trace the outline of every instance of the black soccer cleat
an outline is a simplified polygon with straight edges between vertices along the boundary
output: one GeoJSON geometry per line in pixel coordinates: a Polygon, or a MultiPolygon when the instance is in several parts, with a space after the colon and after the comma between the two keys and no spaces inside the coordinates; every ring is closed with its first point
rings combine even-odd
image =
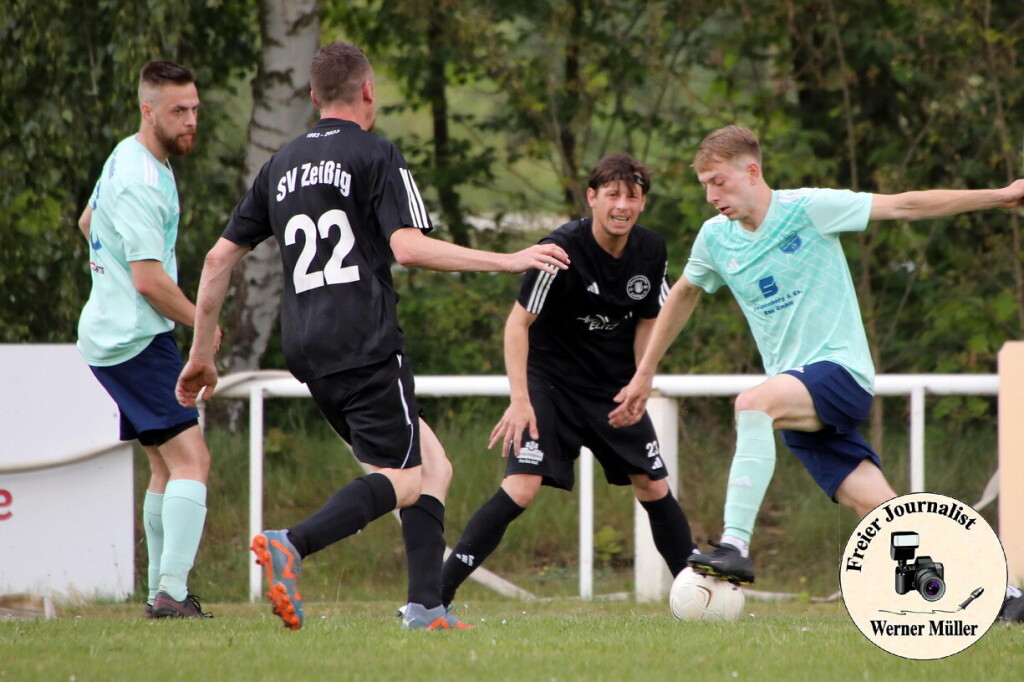
{"type": "Polygon", "coordinates": [[[716,549],[709,554],[696,553],[689,556],[687,564],[698,574],[720,578],[738,585],[745,583],[755,583],[754,565],[749,557],[744,557],[736,547],[727,543],[717,544],[712,542],[711,545],[716,549]]]}
{"type": "Polygon", "coordinates": [[[1019,623],[1024,622],[1024,596],[1018,596],[1016,597],[1007,597],[1004,601],[1002,606],[997,616],[998,619],[1007,622],[1015,622],[1019,623]]]}
{"type": "Polygon", "coordinates": [[[159,591],[155,597],[152,612],[152,618],[213,618],[211,614],[203,612],[198,598],[194,595],[188,594],[184,600],[180,601],[174,600],[167,592],[159,591]]]}

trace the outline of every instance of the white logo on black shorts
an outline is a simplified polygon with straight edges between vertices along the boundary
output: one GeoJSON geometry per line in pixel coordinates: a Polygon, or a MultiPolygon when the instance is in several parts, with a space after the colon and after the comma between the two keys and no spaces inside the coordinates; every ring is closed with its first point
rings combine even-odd
{"type": "Polygon", "coordinates": [[[629,280],[626,287],[628,296],[634,300],[641,300],[645,298],[651,289],[651,284],[647,277],[643,275],[636,275],[629,280]]]}
{"type": "Polygon", "coordinates": [[[531,440],[524,443],[517,456],[517,460],[521,463],[537,465],[543,460],[544,454],[542,450],[540,450],[539,445],[536,441],[531,440]]]}

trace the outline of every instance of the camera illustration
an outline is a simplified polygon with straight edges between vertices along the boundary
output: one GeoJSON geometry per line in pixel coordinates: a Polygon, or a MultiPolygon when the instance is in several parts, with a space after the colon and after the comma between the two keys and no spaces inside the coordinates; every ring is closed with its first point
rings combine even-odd
{"type": "Polygon", "coordinates": [[[906,594],[912,590],[917,590],[926,601],[936,601],[942,598],[946,589],[943,565],[932,560],[930,556],[920,556],[914,561],[915,552],[920,543],[919,533],[910,531],[899,531],[891,533],[890,557],[899,563],[895,570],[895,590],[898,595],[906,594]]]}

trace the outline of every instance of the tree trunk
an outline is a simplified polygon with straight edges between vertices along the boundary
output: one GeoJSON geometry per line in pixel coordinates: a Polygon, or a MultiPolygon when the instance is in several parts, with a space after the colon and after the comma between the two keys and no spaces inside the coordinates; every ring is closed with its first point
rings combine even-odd
{"type": "MultiPolygon", "coordinates": [[[[319,44],[320,25],[317,0],[263,0],[260,19],[262,44],[260,63],[254,84],[253,114],[249,126],[245,158],[245,187],[249,186],[271,155],[307,128],[314,114],[309,94],[309,64],[319,44]]],[[[279,309],[283,280],[277,244],[272,240],[267,240],[241,261],[232,281],[232,303],[227,322],[226,346],[229,350],[222,361],[225,373],[257,369],[267,348],[279,309]]]]}
{"type": "Polygon", "coordinates": [[[446,86],[447,78],[448,49],[445,41],[450,30],[448,8],[441,5],[433,5],[429,11],[427,35],[428,67],[424,89],[425,96],[430,104],[433,127],[434,161],[435,178],[441,212],[453,242],[462,246],[471,246],[469,228],[462,209],[460,196],[457,190],[457,179],[452,170],[452,154],[446,86]]]}

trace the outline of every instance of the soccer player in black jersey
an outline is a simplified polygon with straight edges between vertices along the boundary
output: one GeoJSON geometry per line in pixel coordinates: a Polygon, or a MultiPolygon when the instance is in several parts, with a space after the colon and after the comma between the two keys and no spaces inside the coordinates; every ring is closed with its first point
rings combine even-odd
{"type": "Polygon", "coordinates": [[[303,558],[354,533],[396,507],[402,508],[402,526],[409,566],[409,601],[402,620],[405,629],[447,629],[467,627],[446,613],[440,599],[444,501],[452,469],[436,436],[419,417],[413,379],[396,316],[397,299],[390,270],[393,258],[404,265],[451,271],[557,271],[569,266],[565,251],[557,245],[537,245],[513,254],[498,254],[465,248],[427,237],[432,224],[408,166],[395,144],[371,132],[375,119],[375,92],[372,66],[356,46],[338,41],[320,49],[312,62],[310,74],[312,100],[322,115],[317,125],[282,148],[265,164],[235,210],[221,238],[206,257],[199,290],[193,346],[176,388],[179,401],[191,406],[205,386],[207,397],[218,381],[214,360],[214,331],[233,268],[250,249],[268,237],[278,240],[285,275],[281,321],[285,358],[291,372],[308,387],[317,406],[370,472],[338,490],[316,513],[286,530],[269,530],[255,535],[251,548],[265,568],[275,612],[291,630],[300,628],[304,617],[297,582],[303,558]]]}
{"type": "Polygon", "coordinates": [[[508,464],[498,492],[473,515],[443,569],[442,602],[449,607],[459,586],[495,550],[509,524],[521,514],[544,485],[571,490],[574,484],[574,464],[581,446],[588,446],[602,465],[609,484],[632,485],[638,500],[648,513],[655,543],[674,576],[684,568],[693,547],[688,521],[669,488],[657,438],[649,415],[628,428],[613,428],[607,420],[621,379],[631,377],[668,289],[666,244],[658,234],[637,224],[650,184],[648,168],[623,153],[603,157],[590,172],[587,194],[593,217],[564,224],[540,242],[560,245],[568,254],[573,266],[565,271],[528,271],[505,328],[505,361],[511,389],[510,405],[491,433],[489,448],[499,443],[508,464]]]}

